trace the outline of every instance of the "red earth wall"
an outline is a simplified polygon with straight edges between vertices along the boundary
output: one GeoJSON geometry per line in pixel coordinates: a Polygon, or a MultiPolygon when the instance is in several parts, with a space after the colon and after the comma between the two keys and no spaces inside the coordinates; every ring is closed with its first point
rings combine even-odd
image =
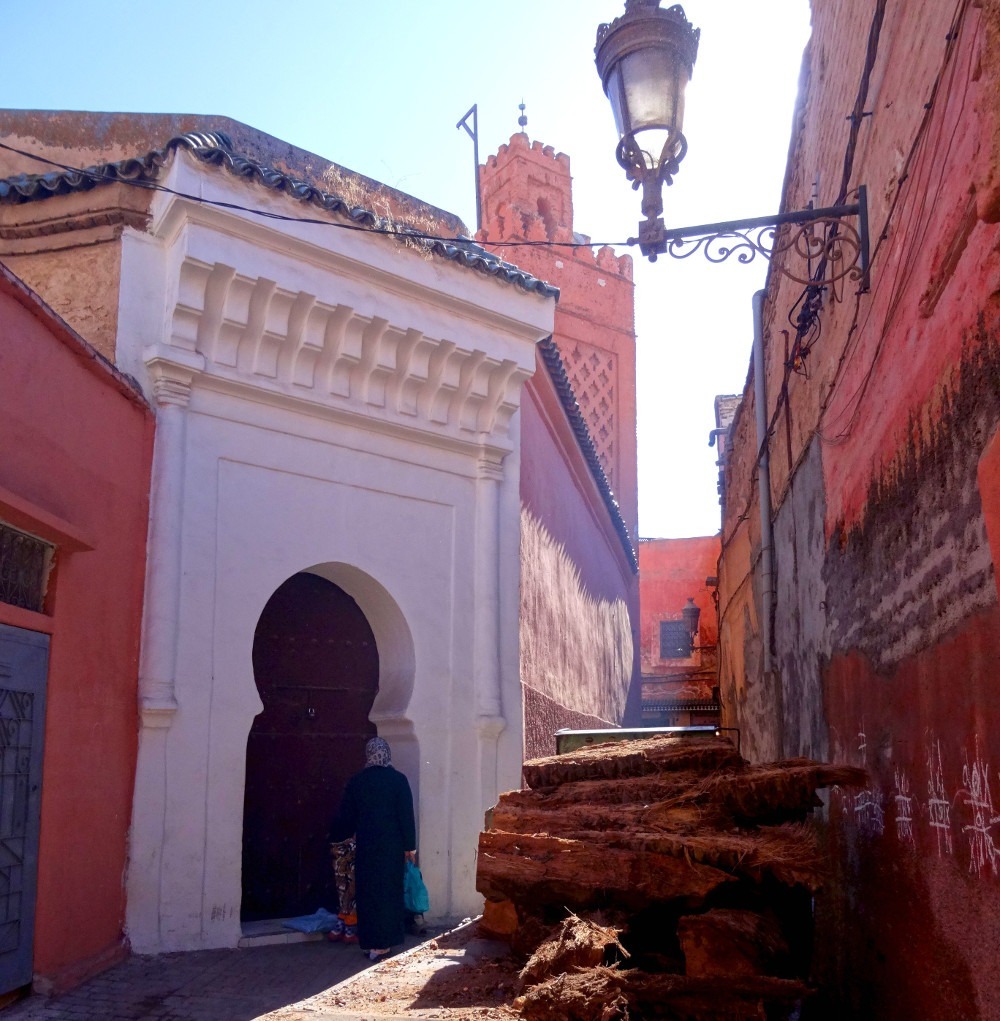
{"type": "Polygon", "coordinates": [[[821,206],[835,204],[846,164],[846,192],[868,185],[873,256],[870,292],[848,283],[840,305],[827,292],[815,326],[797,336],[787,317],[803,290],[772,272],[767,289],[765,328],[775,560],[774,672],[764,673],[753,386],[749,385],[733,429],[720,575],[721,680],[728,724],[742,727],[744,750],[757,759],[802,753],[865,766],[872,776],[869,790],[831,796],[828,833],[836,864],[835,880],[818,903],[817,972],[839,1017],[1000,1019],[994,972],[1000,933],[1000,700],[996,680],[1000,633],[996,577],[1000,532],[1000,215],[1000,103],[1000,3],[813,0],[813,38],[807,55],[784,195],[787,209],[805,206],[818,174],[821,206]],[[850,121],[860,94],[865,117],[850,121]]]}
{"type": "Polygon", "coordinates": [[[688,599],[692,598],[701,611],[697,646],[716,646],[718,636],[717,614],[714,598],[715,585],[706,585],[706,579],[716,575],[721,540],[717,536],[671,539],[642,539],[639,546],[640,581],[641,659],[643,676],[653,675],[662,671],[662,662],[659,658],[659,621],[680,619],[680,614],[688,599]]]}
{"type": "Polygon", "coordinates": [[[0,264],[0,436],[4,436],[0,472],[0,519],[57,545],[44,614],[0,603],[0,623],[50,634],[34,957],[36,988],[57,989],[71,985],[123,954],[124,880],[137,742],[137,675],[154,417],[145,402],[113,369],[0,264]]]}
{"type": "Polygon", "coordinates": [[[707,582],[716,576],[721,539],[717,536],[668,539],[643,539],[639,543],[641,662],[644,720],[647,725],[687,725],[717,719],[702,708],[694,712],[680,708],[684,704],[705,706],[715,701],[714,689],[717,683],[717,609],[715,601],[716,584],[707,582]],[[700,610],[698,632],[690,658],[660,658],[660,621],[680,620],[689,597],[700,610]]]}
{"type": "MultiPolygon", "coordinates": [[[[637,536],[637,486],[634,291],[631,256],[616,256],[609,246],[594,252],[589,248],[543,246],[499,249],[499,253],[523,269],[559,287],[560,295],[556,310],[554,337],[602,464],[631,535],[637,536]]],[[[489,241],[529,240],[568,243],[582,239],[574,234],[569,157],[518,133],[479,169],[484,227],[477,236],[489,247],[489,241]]]]}

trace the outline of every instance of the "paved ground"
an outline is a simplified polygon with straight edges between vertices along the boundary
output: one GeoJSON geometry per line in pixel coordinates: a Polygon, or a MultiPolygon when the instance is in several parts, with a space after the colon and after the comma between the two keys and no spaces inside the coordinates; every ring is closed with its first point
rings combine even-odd
{"type": "MultiPolygon", "coordinates": [[[[1,1011],[3,1021],[255,1021],[282,1007],[306,1000],[372,965],[357,947],[323,941],[247,947],[243,949],[203,951],[132,957],[62,996],[47,998],[32,996],[1,1011]]],[[[406,948],[415,947],[445,929],[436,926],[423,935],[406,937],[406,948]]],[[[358,1015],[340,1014],[343,1021],[358,1015]]],[[[322,1015],[311,1015],[320,1021],[322,1015]]]]}

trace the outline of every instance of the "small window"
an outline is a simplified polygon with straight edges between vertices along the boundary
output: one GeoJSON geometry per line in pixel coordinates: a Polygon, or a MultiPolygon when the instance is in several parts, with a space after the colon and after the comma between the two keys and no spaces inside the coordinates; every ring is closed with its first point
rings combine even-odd
{"type": "Polygon", "coordinates": [[[42,612],[54,547],[43,541],[0,522],[0,601],[31,611],[42,612]]]}
{"type": "Polygon", "coordinates": [[[692,636],[684,620],[667,620],[660,622],[660,659],[686,659],[692,656],[692,636]]]}

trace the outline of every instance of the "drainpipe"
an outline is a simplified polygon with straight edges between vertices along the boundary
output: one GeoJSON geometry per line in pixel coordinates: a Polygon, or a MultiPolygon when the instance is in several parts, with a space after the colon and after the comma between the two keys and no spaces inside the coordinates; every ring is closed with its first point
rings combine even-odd
{"type": "Polygon", "coordinates": [[[763,649],[763,669],[766,677],[774,672],[774,660],[772,652],[772,627],[774,608],[774,596],[773,537],[769,461],[766,386],[763,329],[763,305],[765,292],[759,289],[753,296],[753,358],[756,423],[759,463],[758,467],[761,546],[761,591],[762,613],[761,630],[763,649]]]}

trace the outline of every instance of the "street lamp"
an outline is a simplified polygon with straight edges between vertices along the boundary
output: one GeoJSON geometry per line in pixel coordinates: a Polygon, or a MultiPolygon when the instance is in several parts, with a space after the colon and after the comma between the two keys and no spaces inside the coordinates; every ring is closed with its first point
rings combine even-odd
{"type": "Polygon", "coordinates": [[[701,610],[695,603],[693,598],[689,597],[686,604],[681,612],[683,620],[688,631],[692,638],[692,645],[696,644],[698,639],[700,616],[701,610]]]}
{"type": "Polygon", "coordinates": [[[688,146],[683,134],[684,91],[692,75],[700,36],[678,4],[661,10],[660,0],[625,0],[625,14],[598,27],[595,54],[597,69],[611,106],[620,139],[615,153],[634,189],[642,188],[642,211],[646,219],[640,223],[638,237],[628,240],[653,262],[662,254],[685,259],[699,250],[712,262],[722,262],[734,253],[742,264],[752,261],[758,254],[767,259],[788,251],[807,261],[806,275],[798,275],[782,262],[778,269],[791,279],[807,285],[836,287],[846,279],[857,281],[867,291],[869,251],[867,198],[864,186],[858,189],[857,203],[667,230],[662,217],[662,187],[672,184],[688,146]],[[857,228],[844,218],[857,218],[857,228]]]}
{"type": "Polygon", "coordinates": [[[684,93],[693,71],[701,31],[693,28],[679,4],[664,10],[659,7],[659,0],[626,0],[624,16],[599,27],[595,52],[597,68],[612,109],[620,140],[616,158],[635,188],[643,189],[642,210],[648,221],[654,221],[663,211],[662,184],[670,185],[688,148],[683,133],[684,93]]]}
{"type": "MultiPolygon", "coordinates": [[[[625,0],[625,14],[598,28],[595,49],[596,66],[611,105],[619,135],[617,156],[634,188],[642,187],[642,220],[637,237],[628,240],[653,262],[662,254],[681,260],[701,251],[710,262],[722,262],[735,254],[739,263],[750,263],[759,255],[769,261],[776,255],[789,254],[771,265],[779,272],[807,288],[798,317],[798,331],[807,330],[817,314],[814,307],[828,287],[833,300],[841,299],[844,281],[858,282],[860,293],[869,290],[869,245],[867,194],[864,186],[858,187],[856,203],[667,230],[662,217],[662,187],[671,184],[688,147],[683,134],[684,91],[691,77],[701,33],[690,25],[680,4],[661,10],[659,0],[625,0]]],[[[771,518],[766,379],[762,290],[754,295],[753,373],[758,455],[763,660],[765,673],[773,671],[772,616],[774,603],[773,534],[771,518]]],[[[684,610],[685,620],[697,608],[692,604],[684,610]]]]}

